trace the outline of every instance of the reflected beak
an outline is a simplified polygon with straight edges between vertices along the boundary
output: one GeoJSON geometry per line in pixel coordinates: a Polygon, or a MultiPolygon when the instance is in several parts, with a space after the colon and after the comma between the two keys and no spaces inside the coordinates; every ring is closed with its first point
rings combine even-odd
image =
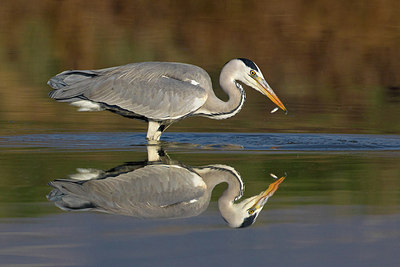
{"type": "Polygon", "coordinates": [[[265,95],[275,104],[287,114],[287,110],[283,104],[275,93],[266,81],[261,77],[255,77],[254,79],[256,80],[258,87],[261,93],[265,95]]]}
{"type": "Polygon", "coordinates": [[[286,177],[282,177],[275,181],[274,183],[270,184],[267,190],[259,194],[258,199],[252,208],[259,209],[263,207],[266,203],[268,199],[269,198],[276,192],[279,187],[279,186],[283,181],[285,178],[286,177]]]}

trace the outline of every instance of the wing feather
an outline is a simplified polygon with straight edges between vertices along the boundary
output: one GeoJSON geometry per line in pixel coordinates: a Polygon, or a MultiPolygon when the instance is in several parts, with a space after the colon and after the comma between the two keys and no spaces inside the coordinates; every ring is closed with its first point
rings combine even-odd
{"type": "MultiPolygon", "coordinates": [[[[203,196],[206,186],[203,180],[197,174],[179,166],[171,165],[149,165],[130,172],[124,173],[106,178],[83,181],[75,180],[56,180],[49,184],[55,188],[49,195],[50,200],[58,203],[61,208],[68,209],[78,209],[95,208],[106,211],[119,210],[120,213],[134,213],[137,208],[146,206],[154,208],[166,207],[182,203],[188,203],[203,196]]],[[[146,209],[135,213],[146,212],[146,209]]],[[[147,212],[151,212],[150,208],[147,212]]]]}
{"type": "Polygon", "coordinates": [[[84,99],[103,104],[120,108],[153,120],[161,120],[178,119],[186,116],[192,113],[201,107],[207,99],[207,87],[211,87],[211,81],[207,73],[201,68],[191,65],[179,63],[151,62],[139,63],[100,70],[92,71],[69,71],[61,73],[50,80],[49,85],[56,89],[49,93],[51,97],[59,101],[71,102],[84,99]]]}

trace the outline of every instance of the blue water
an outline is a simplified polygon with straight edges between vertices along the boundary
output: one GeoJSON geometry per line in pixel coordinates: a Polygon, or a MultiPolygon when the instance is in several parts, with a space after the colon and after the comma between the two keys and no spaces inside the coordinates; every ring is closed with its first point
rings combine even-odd
{"type": "Polygon", "coordinates": [[[327,206],[309,206],[295,209],[270,210],[265,224],[242,229],[228,229],[217,224],[222,220],[213,220],[216,215],[212,212],[207,212],[200,217],[178,220],[151,221],[145,220],[132,221],[130,217],[112,216],[89,213],[72,213],[49,216],[44,218],[20,220],[10,220],[3,230],[13,234],[0,240],[0,248],[6,247],[0,256],[5,264],[19,263],[28,265],[35,263],[39,266],[221,266],[323,266],[329,267],[344,266],[386,266],[395,267],[400,261],[397,256],[399,247],[398,226],[400,216],[369,216],[357,215],[337,218],[330,214],[341,213],[344,208],[327,206]],[[321,214],[329,215],[321,219],[321,214]]]}
{"type": "MultiPolygon", "coordinates": [[[[290,134],[270,133],[266,134],[256,133],[165,133],[162,137],[165,146],[169,149],[223,149],[236,150],[307,151],[369,151],[400,150],[400,136],[396,135],[368,135],[346,134],[290,134]]],[[[63,133],[61,134],[39,134],[8,136],[0,136],[0,146],[5,148],[10,147],[16,148],[21,147],[27,148],[82,149],[98,149],[131,150],[137,147],[144,146],[146,142],[144,133],[63,133]]]]}

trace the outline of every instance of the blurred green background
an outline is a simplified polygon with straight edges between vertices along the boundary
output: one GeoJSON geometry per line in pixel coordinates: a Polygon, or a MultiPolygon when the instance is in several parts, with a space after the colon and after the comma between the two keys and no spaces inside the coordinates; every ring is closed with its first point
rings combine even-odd
{"type": "Polygon", "coordinates": [[[218,85],[219,72],[224,63],[233,58],[246,57],[256,62],[270,84],[289,110],[287,117],[281,112],[269,114],[274,104],[247,87],[247,100],[242,111],[230,120],[218,121],[201,118],[191,118],[175,124],[168,131],[290,132],[306,132],[400,134],[400,4],[399,0],[307,1],[302,0],[238,1],[159,1],[129,0],[67,1],[39,0],[33,1],[3,0],[0,7],[0,134],[76,131],[142,131],[146,129],[146,124],[106,112],[92,113],[79,113],[71,106],[53,101],[46,96],[50,89],[46,83],[49,78],[66,69],[94,69],[142,61],[173,61],[191,63],[203,67],[211,76],[218,95],[226,100],[218,85]]]}

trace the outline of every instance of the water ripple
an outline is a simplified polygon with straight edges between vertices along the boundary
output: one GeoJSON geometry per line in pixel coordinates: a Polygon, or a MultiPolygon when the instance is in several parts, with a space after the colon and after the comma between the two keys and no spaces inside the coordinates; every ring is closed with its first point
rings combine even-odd
{"type": "MultiPolygon", "coordinates": [[[[265,134],[261,133],[165,133],[162,138],[163,140],[162,144],[169,148],[194,149],[243,150],[312,151],[371,151],[400,150],[400,136],[396,135],[368,135],[346,134],[317,134],[269,133],[265,134]]],[[[0,136],[0,148],[43,148],[66,149],[102,149],[127,150],[137,147],[143,147],[146,143],[144,133],[118,133],[81,133],[39,134],[8,136],[0,136]]]]}

